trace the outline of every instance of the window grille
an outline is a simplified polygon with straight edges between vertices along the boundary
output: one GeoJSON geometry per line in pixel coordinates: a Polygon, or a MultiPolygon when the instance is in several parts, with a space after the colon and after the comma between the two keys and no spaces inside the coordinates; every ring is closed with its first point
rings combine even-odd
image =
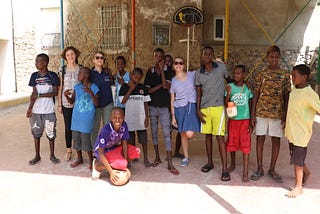
{"type": "Polygon", "coordinates": [[[41,41],[41,48],[45,50],[49,49],[58,48],[60,47],[61,37],[61,33],[46,33],[42,36],[41,41]]]}
{"type": "Polygon", "coordinates": [[[224,41],[224,36],[225,32],[224,34],[225,26],[225,20],[224,16],[220,16],[222,15],[219,16],[215,16],[214,19],[214,33],[213,37],[215,41],[224,41]]]}
{"type": "Polygon", "coordinates": [[[170,44],[170,23],[165,21],[157,21],[153,22],[153,45],[156,46],[169,46],[170,44]]]}

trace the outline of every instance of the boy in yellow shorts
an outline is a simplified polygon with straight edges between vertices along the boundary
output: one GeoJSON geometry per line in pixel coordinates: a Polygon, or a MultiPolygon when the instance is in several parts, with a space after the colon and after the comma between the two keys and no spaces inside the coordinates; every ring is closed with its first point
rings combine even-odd
{"type": "Polygon", "coordinates": [[[201,133],[205,134],[206,142],[206,149],[208,161],[201,169],[202,172],[208,172],[214,168],[212,154],[212,135],[215,135],[218,143],[219,143],[219,151],[222,163],[222,172],[221,181],[230,181],[230,175],[227,171],[227,163],[225,139],[224,140],[225,130],[225,120],[224,101],[225,79],[228,83],[232,81],[226,68],[225,64],[218,62],[213,62],[214,51],[212,47],[206,45],[202,50],[202,60],[203,64],[200,69],[196,73],[195,78],[195,82],[197,93],[197,113],[201,122],[201,133]]]}

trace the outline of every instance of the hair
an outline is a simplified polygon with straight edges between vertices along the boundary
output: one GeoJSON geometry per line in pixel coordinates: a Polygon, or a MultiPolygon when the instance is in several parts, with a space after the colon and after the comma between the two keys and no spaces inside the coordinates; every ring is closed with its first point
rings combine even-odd
{"type": "Polygon", "coordinates": [[[122,108],[118,107],[113,107],[111,111],[111,112],[118,111],[122,112],[122,113],[124,116],[124,112],[122,108]]]}
{"type": "Polygon", "coordinates": [[[75,55],[76,55],[76,59],[75,61],[78,65],[78,59],[81,53],[78,49],[72,46],[67,46],[62,52],[61,56],[65,61],[66,59],[66,52],[70,50],[74,51],[75,55]]]}
{"type": "Polygon", "coordinates": [[[267,57],[270,53],[275,52],[281,54],[280,48],[278,46],[274,45],[272,46],[270,46],[267,50],[267,57]]]}
{"type": "Polygon", "coordinates": [[[101,54],[105,59],[105,53],[101,51],[97,51],[94,53],[94,57],[96,54],[101,54]]]}
{"type": "Polygon", "coordinates": [[[170,58],[170,59],[173,63],[173,57],[171,55],[167,54],[163,57],[166,58],[170,58]]]}
{"type": "Polygon", "coordinates": [[[39,54],[36,56],[42,58],[45,62],[49,63],[49,56],[47,54],[43,53],[39,54]]]}
{"type": "Polygon", "coordinates": [[[245,65],[239,64],[240,65],[236,65],[234,69],[234,70],[239,69],[240,69],[245,73],[246,72],[246,68],[245,65]]]}
{"type": "Polygon", "coordinates": [[[162,54],[164,57],[165,53],[164,50],[161,48],[157,48],[152,52],[154,53],[158,52],[162,54]]]}
{"type": "Polygon", "coordinates": [[[121,55],[120,55],[116,57],[114,61],[115,61],[115,64],[118,60],[122,60],[125,65],[126,65],[127,62],[126,61],[125,57],[121,55]]]}
{"type": "Polygon", "coordinates": [[[208,45],[206,46],[204,46],[201,50],[202,54],[205,50],[211,50],[213,54],[214,52],[214,51],[213,47],[212,47],[208,45]]]}
{"type": "Polygon", "coordinates": [[[310,68],[306,65],[304,64],[300,64],[295,66],[294,66],[292,70],[296,70],[297,71],[302,75],[306,75],[307,77],[308,78],[311,72],[310,68]]]}
{"type": "Polygon", "coordinates": [[[135,67],[132,71],[131,73],[134,75],[134,74],[138,74],[142,76],[143,76],[143,70],[141,68],[137,67],[135,67]]]}
{"type": "Polygon", "coordinates": [[[178,59],[182,59],[183,63],[184,62],[184,58],[179,56],[174,58],[173,62],[173,64],[175,60],[178,59]]]}

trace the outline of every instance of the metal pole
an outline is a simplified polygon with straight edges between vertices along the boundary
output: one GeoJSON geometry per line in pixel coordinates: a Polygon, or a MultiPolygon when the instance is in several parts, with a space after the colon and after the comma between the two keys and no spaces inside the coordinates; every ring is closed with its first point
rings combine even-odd
{"type": "Polygon", "coordinates": [[[133,67],[137,66],[136,65],[136,58],[135,54],[136,44],[136,39],[135,34],[136,34],[135,30],[136,32],[135,25],[135,0],[131,0],[131,11],[132,19],[131,17],[132,31],[131,39],[132,45],[132,59],[133,67]]]}
{"type": "MultiPolygon", "coordinates": [[[[11,0],[11,18],[12,24],[11,22],[12,26],[12,36],[13,57],[14,72],[15,84],[15,92],[17,93],[18,91],[17,78],[16,61],[15,45],[15,41],[14,34],[15,36],[14,27],[14,22],[13,1],[11,0]]],[[[0,95],[1,93],[1,88],[0,90],[0,95]]]]}
{"type": "Polygon", "coordinates": [[[224,50],[224,62],[227,62],[228,60],[228,44],[229,32],[228,28],[229,30],[229,0],[226,0],[225,21],[225,33],[224,50]]]}
{"type": "MultiPolygon", "coordinates": [[[[64,23],[63,8],[63,0],[60,0],[60,23],[61,39],[60,44],[61,52],[64,48],[64,23]]],[[[63,68],[64,64],[64,59],[62,58],[60,59],[61,65],[61,69],[63,68]]]]}
{"type": "Polygon", "coordinates": [[[189,71],[189,55],[190,43],[189,45],[190,41],[190,37],[189,39],[190,35],[190,26],[188,26],[187,29],[187,71],[189,71]]]}
{"type": "Polygon", "coordinates": [[[320,81],[320,42],[319,40],[318,54],[318,57],[317,61],[318,59],[317,72],[317,85],[319,85],[320,81]]]}

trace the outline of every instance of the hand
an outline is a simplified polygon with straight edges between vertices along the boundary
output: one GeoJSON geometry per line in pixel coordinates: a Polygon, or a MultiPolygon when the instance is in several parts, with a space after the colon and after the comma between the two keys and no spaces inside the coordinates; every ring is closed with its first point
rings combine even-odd
{"type": "Polygon", "coordinates": [[[164,71],[165,61],[163,60],[161,60],[158,64],[161,74],[165,72],[164,71]]]}
{"type": "Polygon", "coordinates": [[[167,80],[166,83],[167,81],[167,89],[170,90],[171,86],[171,81],[167,80]]]}
{"type": "Polygon", "coordinates": [[[178,126],[174,115],[172,118],[172,125],[176,128],[178,128],[178,126]]]}
{"type": "Polygon", "coordinates": [[[285,129],[286,123],[285,119],[281,121],[282,129],[285,129]]]}
{"type": "Polygon", "coordinates": [[[205,118],[207,116],[200,111],[197,112],[199,118],[201,122],[201,123],[205,124],[206,123],[205,118]]]}
{"type": "Polygon", "coordinates": [[[119,179],[118,174],[117,176],[116,170],[112,170],[108,173],[110,174],[110,179],[112,182],[113,183],[118,183],[119,179]]]}
{"type": "Polygon", "coordinates": [[[124,79],[122,77],[118,76],[117,77],[118,83],[121,85],[125,84],[124,83],[124,79]]]}
{"type": "Polygon", "coordinates": [[[62,107],[60,106],[58,106],[57,109],[59,113],[62,113],[62,107]]]}
{"type": "Polygon", "coordinates": [[[26,117],[29,118],[32,116],[32,109],[28,108],[28,109],[26,113],[26,117]]]}
{"type": "Polygon", "coordinates": [[[68,89],[64,92],[64,96],[66,96],[66,97],[72,94],[72,89],[68,89]]]}
{"type": "Polygon", "coordinates": [[[230,95],[231,91],[231,86],[229,85],[227,85],[226,90],[229,95],[230,95]]]}
{"type": "Polygon", "coordinates": [[[249,124],[248,133],[251,134],[252,134],[253,130],[253,128],[251,124],[249,124]]]}
{"type": "Polygon", "coordinates": [[[85,92],[91,95],[93,94],[93,93],[90,87],[88,86],[86,86],[83,88],[84,92],[85,92]]]}
{"type": "Polygon", "coordinates": [[[251,119],[251,125],[253,129],[256,125],[256,123],[257,121],[255,116],[254,115],[251,119]]]}
{"type": "Polygon", "coordinates": [[[147,118],[146,116],[144,123],[145,128],[147,128],[149,124],[148,116],[147,118]]]}

